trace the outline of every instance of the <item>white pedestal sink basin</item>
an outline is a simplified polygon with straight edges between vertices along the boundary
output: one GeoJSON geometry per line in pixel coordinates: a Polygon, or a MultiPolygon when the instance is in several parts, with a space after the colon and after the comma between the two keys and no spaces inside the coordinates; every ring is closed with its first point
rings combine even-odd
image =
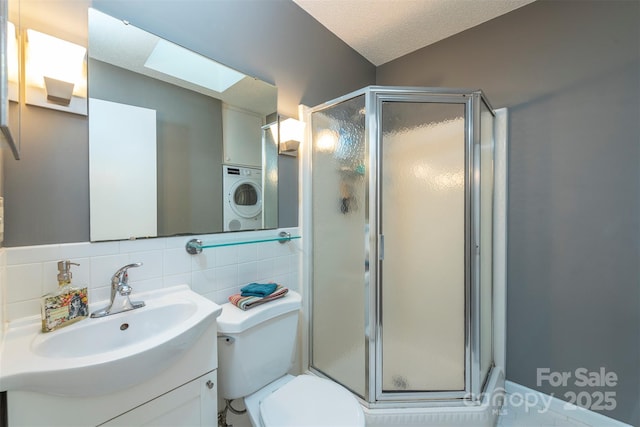
{"type": "MultiPolygon", "coordinates": [[[[222,310],[220,306],[190,290],[188,286],[182,285],[146,293],[135,294],[135,298],[146,302],[145,307],[97,319],[91,318],[46,334],[40,332],[40,321],[37,317],[30,321],[10,326],[5,336],[0,363],[0,390],[33,391],[41,393],[72,397],[101,395],[121,390],[144,381],[173,364],[200,336],[215,320],[222,310]]],[[[94,304],[102,306],[105,302],[94,304]]]]}

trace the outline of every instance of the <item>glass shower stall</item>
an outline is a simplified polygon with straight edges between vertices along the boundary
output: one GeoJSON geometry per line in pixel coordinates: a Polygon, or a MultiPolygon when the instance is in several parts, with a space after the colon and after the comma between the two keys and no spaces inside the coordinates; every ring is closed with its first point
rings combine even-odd
{"type": "Polygon", "coordinates": [[[311,237],[309,362],[311,371],[345,386],[371,408],[437,404],[472,404],[477,401],[493,366],[492,341],[492,306],[494,111],[480,90],[371,86],[311,109],[311,237]]]}

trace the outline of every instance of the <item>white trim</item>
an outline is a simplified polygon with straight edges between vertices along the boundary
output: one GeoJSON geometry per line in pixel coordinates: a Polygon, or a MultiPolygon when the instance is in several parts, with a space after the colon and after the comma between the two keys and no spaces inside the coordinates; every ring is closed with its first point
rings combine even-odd
{"type": "Polygon", "coordinates": [[[518,395],[528,402],[547,402],[545,407],[539,405],[540,412],[546,410],[554,413],[559,416],[564,417],[571,421],[576,421],[590,426],[605,427],[633,427],[630,425],[593,411],[577,406],[547,394],[540,392],[510,381],[505,381],[505,388],[508,400],[514,395],[518,395]]]}
{"type": "Polygon", "coordinates": [[[303,140],[298,148],[299,170],[299,180],[298,184],[299,192],[299,218],[298,225],[304,238],[302,244],[302,253],[300,269],[300,289],[303,296],[301,335],[302,371],[306,371],[310,365],[310,335],[311,289],[312,257],[312,243],[311,208],[312,204],[311,193],[312,186],[311,182],[312,140],[311,118],[312,108],[300,103],[299,107],[299,120],[306,123],[303,140]]]}
{"type": "Polygon", "coordinates": [[[494,350],[494,364],[506,372],[506,314],[507,288],[506,284],[507,248],[507,237],[508,163],[507,149],[508,145],[508,111],[505,107],[495,111],[494,137],[495,141],[494,186],[494,266],[493,313],[494,323],[493,328],[494,350]]]}

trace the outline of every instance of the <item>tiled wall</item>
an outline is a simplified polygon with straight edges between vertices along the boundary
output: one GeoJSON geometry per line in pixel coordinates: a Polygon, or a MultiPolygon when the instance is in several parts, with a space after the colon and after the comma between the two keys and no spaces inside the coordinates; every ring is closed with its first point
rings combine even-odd
{"type": "MultiPolygon", "coordinates": [[[[117,269],[129,263],[144,262],[142,267],[129,269],[129,282],[135,293],[181,284],[189,284],[193,290],[219,304],[225,303],[229,295],[237,292],[246,283],[274,281],[294,290],[299,290],[301,240],[293,240],[284,244],[277,242],[266,242],[206,249],[200,255],[188,255],[185,249],[186,242],[195,236],[175,237],[130,241],[64,244],[9,248],[4,249],[6,260],[6,272],[4,284],[4,299],[0,298],[0,316],[4,312],[6,322],[40,313],[40,296],[56,289],[57,261],[67,259],[81,264],[72,268],[74,284],[78,287],[88,285],[90,305],[108,299],[110,278],[117,269]]],[[[197,236],[207,243],[218,243],[241,239],[246,240],[275,238],[280,230],[197,236]]],[[[294,235],[298,234],[298,228],[284,229],[294,235]]]]}

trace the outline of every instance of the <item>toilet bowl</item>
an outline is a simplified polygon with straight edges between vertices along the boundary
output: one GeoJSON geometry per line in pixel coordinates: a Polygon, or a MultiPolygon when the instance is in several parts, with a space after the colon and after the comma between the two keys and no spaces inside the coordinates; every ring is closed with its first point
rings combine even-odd
{"type": "Polygon", "coordinates": [[[301,296],[290,290],[285,297],[244,311],[229,303],[223,305],[221,314],[218,318],[218,391],[220,396],[227,400],[243,398],[253,427],[333,426],[360,427],[365,425],[364,413],[357,399],[346,389],[332,381],[309,374],[294,376],[286,374],[292,367],[297,336],[298,315],[301,304],[301,296]]]}
{"type": "Polygon", "coordinates": [[[360,405],[350,392],[332,381],[307,374],[297,376],[287,375],[271,383],[244,399],[251,422],[254,426],[303,427],[323,427],[332,426],[359,427],[365,425],[364,414],[360,405]]]}

